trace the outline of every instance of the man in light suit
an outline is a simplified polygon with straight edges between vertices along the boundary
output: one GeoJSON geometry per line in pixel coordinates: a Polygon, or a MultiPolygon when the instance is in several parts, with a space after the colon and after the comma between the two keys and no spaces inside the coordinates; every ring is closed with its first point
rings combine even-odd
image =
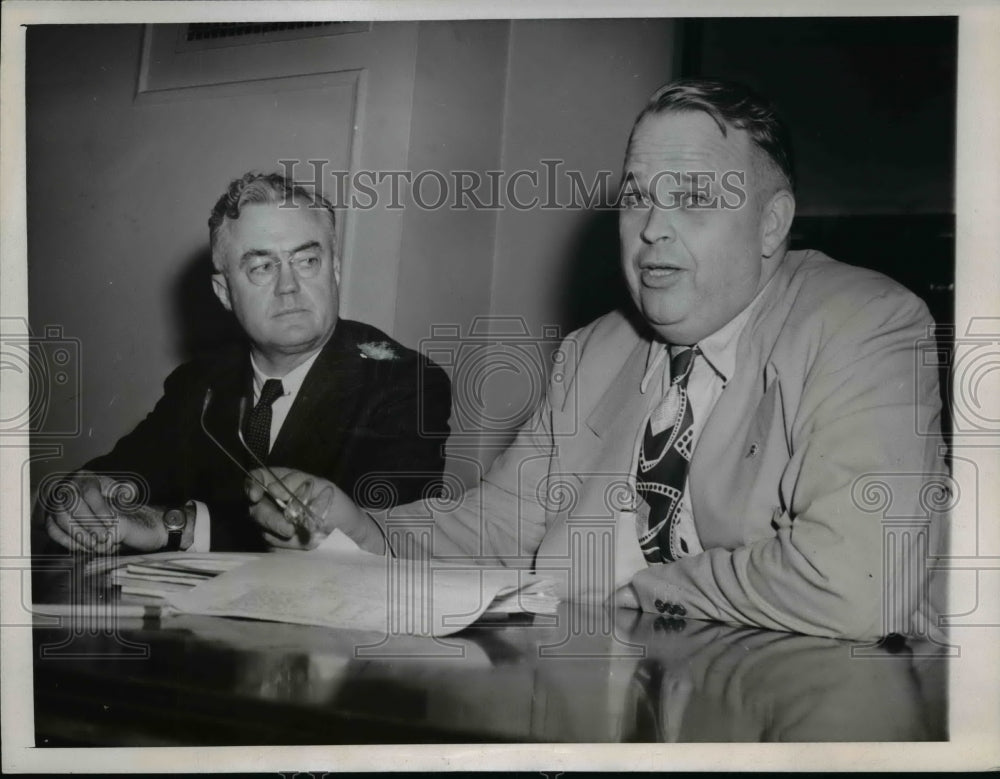
{"type": "Polygon", "coordinates": [[[171,548],[196,551],[261,550],[274,546],[304,546],[296,535],[268,535],[249,520],[243,480],[257,461],[239,439],[240,420],[249,449],[267,464],[305,469],[332,481],[364,504],[409,502],[424,497],[440,483],[450,407],[450,381],[440,368],[371,325],[339,318],[340,260],[336,252],[335,213],[324,197],[277,175],[247,174],[233,182],[214,206],[209,222],[214,269],[213,288],[222,305],[234,314],[249,343],[178,367],[166,380],[164,394],[152,412],[109,453],[97,458],[41,500],[40,510],[47,535],[61,546],[103,554],[118,549],[149,551],[171,548]],[[120,507],[124,481],[133,483],[132,506],[120,507]]]}
{"type": "MultiPolygon", "coordinates": [[[[922,301],[879,273],[841,264],[817,252],[786,249],[795,208],[792,167],[786,130],[767,101],[738,85],[705,79],[669,84],[654,95],[633,126],[626,155],[619,220],[623,269],[636,311],[610,313],[570,336],[543,402],[515,440],[456,510],[434,513],[433,554],[532,568],[563,579],[569,596],[605,597],[612,589],[619,604],[667,614],[814,634],[866,639],[908,630],[911,610],[926,597],[926,549],[940,549],[944,518],[921,502],[928,486],[946,489],[939,431],[940,398],[935,368],[923,369],[916,350],[932,321],[922,301]],[[926,519],[921,531],[884,546],[882,515],[866,502],[865,483],[890,481],[893,516],[926,519]],[[613,528],[613,541],[596,531],[613,528]],[[580,548],[595,550],[589,563],[580,548]]],[[[359,511],[336,489],[314,489],[317,512],[371,551],[383,550],[376,516],[359,511]]],[[[285,518],[253,488],[254,518],[266,527],[283,528],[285,518]]],[[[306,477],[292,473],[286,481],[294,489],[306,477]]]]}

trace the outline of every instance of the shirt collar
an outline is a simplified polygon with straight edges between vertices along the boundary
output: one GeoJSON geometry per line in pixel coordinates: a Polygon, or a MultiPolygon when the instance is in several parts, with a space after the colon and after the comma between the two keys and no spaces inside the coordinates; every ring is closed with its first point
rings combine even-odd
{"type": "Polygon", "coordinates": [[[251,355],[251,362],[253,371],[254,393],[255,398],[259,397],[264,384],[268,379],[277,378],[282,382],[283,396],[296,396],[305,378],[320,352],[318,350],[314,355],[282,377],[269,377],[261,371],[251,355]]]}
{"type": "MultiPolygon", "coordinates": [[[[764,296],[764,292],[772,285],[775,274],[739,314],[718,330],[700,341],[697,345],[708,363],[719,376],[724,383],[728,382],[734,372],[739,339],[753,311],[757,308],[764,296]]],[[[685,347],[674,346],[659,340],[652,340],[647,356],[646,369],[640,387],[640,392],[645,393],[652,379],[663,362],[668,350],[677,351],[685,347]]],[[[669,361],[663,368],[665,372],[669,373],[669,361]]],[[[665,379],[664,386],[669,385],[669,374],[665,379]]]]}

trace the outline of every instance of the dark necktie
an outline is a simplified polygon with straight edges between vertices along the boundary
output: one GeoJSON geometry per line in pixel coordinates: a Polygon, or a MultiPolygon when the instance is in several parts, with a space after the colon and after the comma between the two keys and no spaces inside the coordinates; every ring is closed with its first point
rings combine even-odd
{"type": "Polygon", "coordinates": [[[270,432],[272,417],[272,405],[275,400],[283,395],[283,386],[281,381],[277,379],[268,379],[261,390],[259,401],[247,416],[244,426],[244,435],[247,445],[261,462],[266,459],[270,443],[270,432]]]}
{"type": "Polygon", "coordinates": [[[670,358],[671,384],[662,403],[651,415],[644,432],[637,468],[636,483],[637,491],[646,501],[650,508],[647,528],[640,533],[639,542],[648,563],[672,562],[679,555],[687,552],[684,540],[675,538],[677,524],[691,457],[693,433],[693,417],[687,394],[687,386],[697,347],[691,347],[678,352],[670,358]]]}

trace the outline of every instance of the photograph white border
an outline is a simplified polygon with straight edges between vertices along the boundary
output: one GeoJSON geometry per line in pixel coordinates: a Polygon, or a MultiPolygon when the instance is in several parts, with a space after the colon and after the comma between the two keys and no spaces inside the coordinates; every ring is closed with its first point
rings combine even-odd
{"type": "MultiPolygon", "coordinates": [[[[10,615],[23,611],[21,585],[27,578],[13,561],[26,521],[20,496],[26,485],[27,446],[0,445],[0,569],[4,626],[0,639],[4,772],[350,771],[483,770],[807,770],[983,770],[1000,765],[1000,591],[980,588],[979,598],[993,599],[980,607],[990,626],[963,629],[955,637],[961,644],[961,658],[950,663],[950,740],[944,743],[886,744],[730,744],[722,748],[693,744],[594,745],[442,745],[103,749],[34,749],[30,627],[11,627],[10,615]]],[[[594,2],[281,2],[50,2],[40,0],[5,2],[2,7],[2,117],[0,127],[0,259],[0,317],[27,317],[24,23],[175,23],[181,21],[362,20],[497,18],[829,15],[830,3],[793,1],[744,4],[737,2],[624,2],[609,6],[594,2]]],[[[956,337],[974,317],[1000,317],[1000,10],[989,2],[874,2],[837,3],[836,16],[955,15],[960,16],[956,207],[956,337]]],[[[964,455],[974,457],[984,478],[978,510],[982,520],[1000,517],[996,474],[1000,474],[1000,440],[976,439],[962,449],[964,455]]],[[[1000,578],[1000,522],[989,521],[982,568],[987,582],[1000,578]]],[[[9,410],[26,407],[27,377],[4,376],[0,418],[9,410]]],[[[968,594],[952,592],[953,604],[968,594]]]]}

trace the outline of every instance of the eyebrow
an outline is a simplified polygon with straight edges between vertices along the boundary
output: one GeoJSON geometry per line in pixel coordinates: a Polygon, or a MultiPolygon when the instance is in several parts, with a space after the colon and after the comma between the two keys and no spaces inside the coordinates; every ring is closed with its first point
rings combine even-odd
{"type": "MultiPolygon", "coordinates": [[[[240,257],[239,264],[242,267],[251,259],[259,257],[271,257],[276,256],[276,253],[270,250],[262,249],[250,249],[240,257]]],[[[318,241],[312,240],[300,245],[291,250],[290,254],[296,254],[303,251],[322,248],[318,241]]]]}
{"type": "Polygon", "coordinates": [[[680,177],[684,182],[693,185],[703,182],[709,186],[717,182],[718,176],[712,171],[696,171],[697,177],[694,173],[688,172],[681,172],[680,177]],[[706,172],[709,176],[705,177],[706,172]]]}

